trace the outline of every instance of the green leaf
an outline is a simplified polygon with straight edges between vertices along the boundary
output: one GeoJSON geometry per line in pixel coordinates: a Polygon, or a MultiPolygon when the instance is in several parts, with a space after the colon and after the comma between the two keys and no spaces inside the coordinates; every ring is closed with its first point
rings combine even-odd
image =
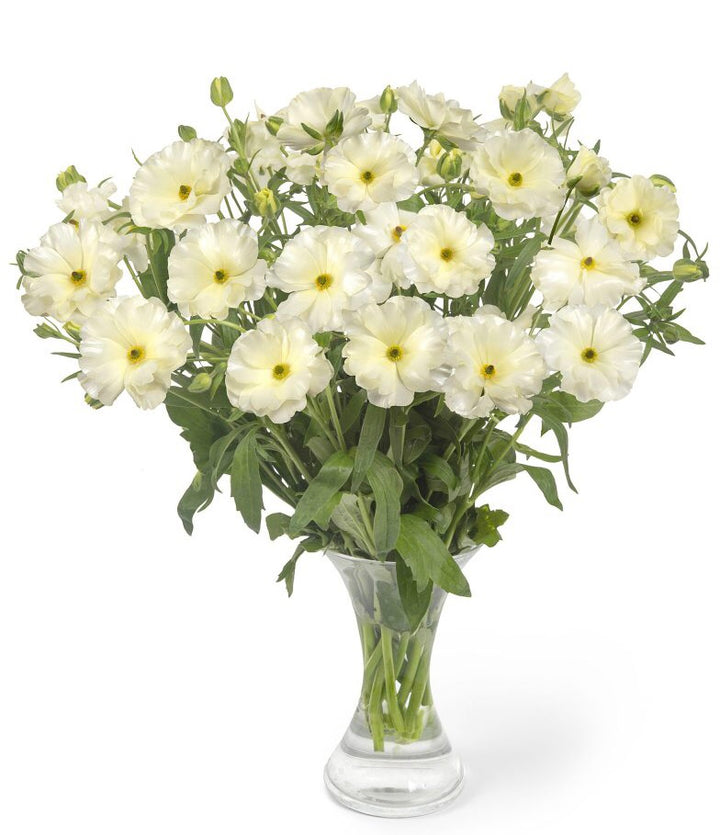
{"type": "Polygon", "coordinates": [[[468,532],[469,536],[476,545],[485,545],[489,547],[493,547],[503,538],[497,529],[506,522],[509,517],[508,513],[502,510],[491,510],[487,504],[476,509],[475,517],[468,532]]]}
{"type": "Polygon", "coordinates": [[[396,545],[397,550],[410,569],[421,593],[426,588],[430,579],[449,592],[463,596],[470,596],[470,588],[461,570],[443,542],[426,521],[412,514],[403,514],[400,518],[400,531],[396,545]]]}
{"type": "Polygon", "coordinates": [[[305,492],[300,499],[290,522],[289,531],[290,536],[300,533],[324,507],[327,503],[344,485],[350,476],[353,468],[353,457],[344,451],[336,451],[323,465],[321,469],[315,477],[309,484],[305,492]]]}
{"type": "Polygon", "coordinates": [[[355,459],[351,487],[351,492],[357,492],[365,477],[372,463],[385,426],[387,410],[372,404],[368,404],[361,430],[355,459]]]}
{"type": "MultiPolygon", "coordinates": [[[[458,486],[458,477],[446,459],[434,454],[431,454],[424,457],[420,463],[422,470],[433,480],[442,484],[446,493],[451,501],[456,497],[458,486]]],[[[438,486],[432,485],[432,489],[443,489],[438,486]]]]}
{"type": "Polygon", "coordinates": [[[287,533],[288,526],[290,521],[290,516],[284,513],[278,512],[267,515],[265,519],[266,525],[270,539],[274,540],[287,533]]]}
{"type": "Polygon", "coordinates": [[[400,498],[403,488],[403,480],[388,458],[381,453],[376,453],[373,463],[368,471],[367,478],[375,499],[375,511],[373,525],[373,535],[376,552],[376,556],[384,556],[395,547],[400,527],[400,513],[401,509],[400,498]]]}
{"type": "Polygon", "coordinates": [[[202,511],[211,503],[214,496],[214,490],[206,474],[198,472],[190,485],[181,498],[177,510],[186,532],[191,535],[193,531],[193,518],[196,513],[202,511]]]}
{"type": "Polygon", "coordinates": [[[306,550],[303,541],[297,547],[293,555],[283,567],[277,578],[276,582],[284,581],[286,586],[288,597],[292,596],[294,588],[294,581],[296,566],[298,559],[306,550]]]}
{"type": "Polygon", "coordinates": [[[554,476],[551,471],[545,468],[526,465],[522,466],[540,489],[548,503],[562,510],[563,506],[558,496],[557,488],[554,476]]]}
{"type": "Polygon", "coordinates": [[[171,421],[182,428],[181,436],[189,443],[197,470],[206,470],[209,465],[209,453],[213,443],[227,433],[227,424],[210,412],[210,400],[208,394],[190,393],[179,387],[171,387],[166,395],[165,406],[171,421]]]}
{"type": "Polygon", "coordinates": [[[573,395],[566,392],[556,391],[547,398],[562,409],[564,422],[575,423],[589,419],[597,415],[604,405],[601,401],[595,400],[591,400],[587,402],[581,402],[573,395]]]}
{"type": "Polygon", "coordinates": [[[231,494],[235,501],[236,508],[241,514],[246,524],[258,534],[261,526],[263,504],[262,485],[257,454],[257,437],[255,432],[251,431],[246,434],[238,444],[233,456],[230,475],[231,479],[231,494]]]}
{"type": "Polygon", "coordinates": [[[400,556],[396,562],[397,579],[399,595],[411,632],[415,632],[425,616],[429,607],[432,595],[433,583],[428,583],[421,593],[414,578],[411,570],[405,561],[400,556]]]}
{"type": "Polygon", "coordinates": [[[340,499],[331,516],[332,521],[340,531],[348,535],[352,540],[360,545],[369,555],[372,551],[372,544],[367,540],[367,535],[358,506],[358,499],[355,494],[347,493],[342,493],[340,499]]]}

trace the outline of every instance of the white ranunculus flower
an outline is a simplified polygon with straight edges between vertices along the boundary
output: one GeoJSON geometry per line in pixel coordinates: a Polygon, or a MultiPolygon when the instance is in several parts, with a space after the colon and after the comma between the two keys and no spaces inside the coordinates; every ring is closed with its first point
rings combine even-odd
{"type": "Polygon", "coordinates": [[[530,128],[519,131],[508,131],[491,136],[481,144],[473,155],[470,170],[470,176],[479,193],[488,196],[496,212],[500,217],[510,220],[537,217],[544,217],[555,214],[560,210],[564,199],[565,172],[559,153],[530,128]]]}
{"type": "Polygon", "coordinates": [[[549,368],[562,374],[561,389],[572,394],[583,403],[595,399],[604,402],[620,399],[628,394],[637,375],[643,351],[642,343],[633,335],[631,326],[621,314],[612,308],[579,306],[563,308],[552,316],[549,327],[538,334],[536,342],[549,368]]]}
{"type": "Polygon", "coordinates": [[[447,321],[449,332],[447,362],[453,370],[444,387],[446,401],[448,408],[466,418],[488,417],[495,407],[509,414],[526,413],[532,406],[530,398],[541,390],[546,371],[545,364],[534,343],[516,323],[508,321],[505,317],[482,308],[475,316],[450,317],[447,321]]]}
{"type": "Polygon", "coordinates": [[[80,383],[89,394],[105,405],[111,405],[125,389],[138,406],[143,409],[153,409],[163,402],[171,382],[171,373],[185,364],[192,343],[189,333],[178,316],[168,311],[163,303],[155,298],[145,299],[139,296],[114,299],[107,302],[82,325],[80,348],[80,383]]]}
{"type": "Polygon", "coordinates": [[[559,238],[554,239],[552,247],[540,251],[536,257],[531,276],[534,285],[543,295],[543,307],[549,311],[555,311],[566,304],[595,306],[600,305],[615,307],[624,296],[637,294],[644,287],[645,281],[640,275],[638,265],[628,260],[617,243],[595,217],[579,221],[576,229],[575,242],[559,238]]]}
{"type": "Polygon", "coordinates": [[[399,209],[395,203],[385,203],[365,214],[366,225],[356,225],[354,232],[368,244],[379,260],[380,273],[386,280],[405,288],[411,286],[405,275],[401,242],[403,236],[413,221],[417,218],[417,214],[399,209]]]}
{"type": "Polygon", "coordinates": [[[493,235],[484,224],[477,226],[462,213],[456,212],[448,205],[431,205],[421,210],[403,237],[404,265],[406,278],[422,293],[434,292],[455,298],[475,293],[481,281],[490,275],[495,265],[495,259],[491,253],[494,243],[493,235]]]}
{"type": "Polygon", "coordinates": [[[130,188],[129,205],[132,217],[137,225],[155,228],[169,228],[177,231],[203,224],[207,216],[217,212],[225,196],[229,193],[231,186],[227,173],[231,165],[231,160],[220,144],[201,139],[194,139],[187,142],[179,140],[151,156],[139,169],[130,188]]]}
{"type": "Polygon", "coordinates": [[[290,294],[279,306],[277,313],[280,317],[298,317],[307,322],[313,333],[341,329],[346,312],[369,302],[383,300],[389,292],[389,287],[383,289],[384,296],[378,297],[379,289],[368,271],[375,259],[374,253],[362,240],[348,230],[337,227],[318,226],[304,229],[287,243],[268,276],[268,284],[290,294]]]}
{"type": "Polygon", "coordinates": [[[603,189],[598,196],[597,201],[600,219],[615,238],[629,257],[641,260],[648,260],[657,256],[665,256],[672,253],[679,229],[678,206],[674,193],[666,186],[655,186],[649,178],[637,175],[630,178],[621,178],[614,186],[603,189]]]}
{"type": "Polygon", "coordinates": [[[371,123],[370,113],[366,108],[357,104],[355,94],[345,87],[337,88],[321,88],[299,93],[279,115],[283,118],[283,123],[278,130],[277,137],[282,143],[296,150],[306,150],[321,147],[325,144],[326,127],[338,112],[343,116],[342,137],[353,136],[365,130],[371,123]],[[302,125],[307,125],[312,131],[320,135],[320,139],[315,138],[304,129],[302,125]]]}
{"type": "Polygon", "coordinates": [[[607,159],[598,155],[595,151],[581,144],[575,158],[567,171],[567,180],[572,181],[580,177],[575,187],[583,194],[592,195],[609,184],[612,174],[612,169],[607,159]]]}
{"type": "Polygon", "coordinates": [[[580,102],[581,96],[574,84],[566,72],[561,77],[554,82],[551,86],[545,89],[541,99],[543,109],[557,117],[561,118],[570,114],[580,102]]]}
{"type": "Polygon", "coordinates": [[[99,305],[116,294],[115,286],[123,274],[118,264],[123,254],[123,243],[120,237],[110,229],[95,221],[81,220],[76,224],[62,222],[52,226],[42,238],[39,246],[30,250],[26,255],[24,265],[26,272],[31,273],[23,278],[24,293],[21,299],[28,313],[38,316],[49,316],[63,323],[71,321],[79,323],[92,314],[99,305]]]}
{"type": "Polygon", "coordinates": [[[387,114],[381,109],[380,100],[381,96],[379,94],[369,99],[358,101],[358,106],[366,108],[370,114],[371,122],[368,129],[375,131],[384,131],[387,119],[387,114]]]}
{"type": "Polygon", "coordinates": [[[238,308],[243,302],[258,300],[265,291],[266,262],[258,259],[258,243],[256,233],[250,227],[235,220],[226,219],[191,230],[173,249],[168,260],[168,298],[178,306],[182,316],[225,319],[230,308],[238,308]]]}
{"type": "Polygon", "coordinates": [[[90,188],[86,182],[78,182],[68,185],[63,191],[61,196],[57,201],[58,206],[66,216],[72,215],[72,221],[89,220],[104,221],[111,215],[113,210],[108,204],[109,197],[116,191],[116,187],[109,179],[94,188],[90,188]]]}
{"type": "Polygon", "coordinates": [[[336,196],[340,210],[353,213],[372,209],[381,203],[404,200],[412,195],[418,182],[418,175],[412,149],[401,139],[383,132],[375,132],[346,138],[327,153],[323,169],[322,180],[332,194],[336,196]]]}
{"type": "Polygon", "coordinates": [[[462,149],[472,150],[485,132],[474,120],[471,111],[461,107],[456,100],[448,99],[441,93],[430,95],[415,81],[410,85],[397,88],[396,92],[398,99],[399,110],[407,115],[419,126],[449,140],[462,149]]]}
{"type": "Polygon", "coordinates": [[[370,403],[385,408],[410,405],[416,392],[441,390],[444,377],[445,331],[443,318],[419,297],[394,296],[381,305],[367,305],[350,316],[346,329],[348,340],[343,349],[345,371],[356,378],[357,384],[368,392],[370,403]]]}
{"type": "Polygon", "coordinates": [[[285,160],[286,176],[292,182],[301,185],[310,185],[320,173],[320,167],[321,155],[314,155],[304,152],[290,152],[285,160]]]}
{"type": "Polygon", "coordinates": [[[226,380],[228,398],[233,405],[244,411],[267,417],[275,423],[285,423],[297,412],[305,408],[308,395],[315,396],[327,386],[332,376],[333,370],[321,347],[313,338],[309,328],[301,319],[262,319],[255,329],[242,334],[233,345],[228,361],[226,380]]]}

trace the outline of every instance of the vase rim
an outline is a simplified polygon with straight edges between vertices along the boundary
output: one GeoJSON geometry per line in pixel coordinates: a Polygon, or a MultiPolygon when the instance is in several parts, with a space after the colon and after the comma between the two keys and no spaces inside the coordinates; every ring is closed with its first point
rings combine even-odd
{"type": "MultiPolygon", "coordinates": [[[[392,560],[388,561],[351,555],[332,549],[325,549],[324,555],[330,558],[343,560],[350,564],[360,565],[389,566],[394,566],[397,564],[392,560]]],[[[475,545],[463,549],[456,554],[452,554],[453,558],[459,563],[464,564],[483,546],[475,545]]]]}

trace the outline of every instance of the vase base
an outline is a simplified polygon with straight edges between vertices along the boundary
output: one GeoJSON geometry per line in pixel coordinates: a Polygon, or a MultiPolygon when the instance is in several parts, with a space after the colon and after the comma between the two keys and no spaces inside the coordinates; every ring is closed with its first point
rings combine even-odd
{"type": "Polygon", "coordinates": [[[389,818],[413,817],[432,813],[452,802],[462,790],[464,779],[463,767],[457,754],[449,750],[437,756],[423,757],[362,757],[349,752],[341,742],[328,762],[324,774],[326,786],[334,799],[346,807],[368,815],[389,818]]]}

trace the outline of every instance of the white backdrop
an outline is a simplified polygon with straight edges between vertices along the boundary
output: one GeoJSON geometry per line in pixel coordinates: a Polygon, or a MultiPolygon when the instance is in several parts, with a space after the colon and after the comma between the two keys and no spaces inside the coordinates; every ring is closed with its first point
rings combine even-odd
{"type": "MultiPolygon", "coordinates": [[[[564,514],[546,506],[535,488],[521,480],[498,488],[491,499],[511,513],[502,545],[482,553],[468,569],[474,598],[449,601],[436,648],[433,687],[446,728],[467,764],[467,788],[455,805],[431,818],[388,823],[349,812],[332,803],[322,785],[322,767],[351,716],[360,681],[360,654],[350,607],[333,568],[317,554],[302,558],[292,600],[273,582],[291,547],[247,532],[227,497],[219,497],[188,539],[175,515],[175,504],[193,473],[190,454],[163,412],[141,413],[129,402],[95,413],[84,404],[76,383],[57,382],[70,370],[32,330],[14,290],[15,269],[2,267],[3,554],[0,558],[0,831],[5,835],[176,835],[307,828],[317,832],[482,832],[486,835],[718,832],[720,721],[717,513],[718,289],[713,281],[688,289],[686,325],[707,339],[708,347],[679,346],[676,359],[655,355],[644,368],[632,396],[572,431],[571,461],[580,496],[567,494],[564,514]]],[[[238,116],[256,101],[271,111],[303,88],[347,84],[363,97],[414,79],[492,117],[502,83],[551,82],[567,69],[583,93],[576,136],[590,145],[599,137],[616,170],[668,174],[678,185],[682,223],[700,242],[717,236],[717,48],[701,3],[688,0],[672,13],[640,4],[508,4],[308,3],[76,2],[70,5],[27,2],[2,13],[2,263],[56,222],[54,175],[73,162],[94,182],[112,174],[123,190],[132,176],[131,146],[141,158],[175,139],[178,122],[211,137],[223,130],[222,115],[208,101],[210,78],[223,73],[233,81],[238,116]]]]}

